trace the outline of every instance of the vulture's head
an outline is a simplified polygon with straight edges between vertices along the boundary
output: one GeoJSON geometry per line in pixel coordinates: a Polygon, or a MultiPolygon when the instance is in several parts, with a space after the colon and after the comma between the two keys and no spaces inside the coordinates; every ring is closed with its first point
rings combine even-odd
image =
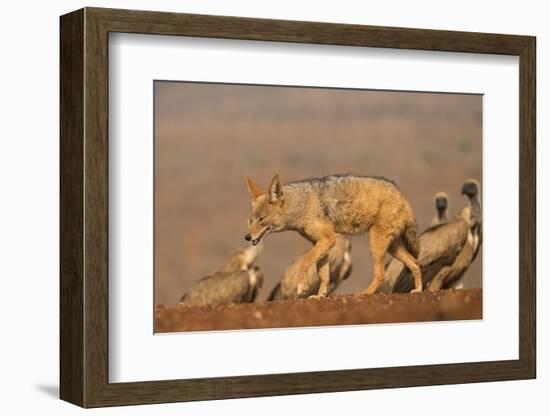
{"type": "Polygon", "coordinates": [[[435,195],[434,200],[435,206],[438,212],[443,212],[447,210],[448,206],[448,195],[444,192],[439,192],[435,195]]]}
{"type": "Polygon", "coordinates": [[[470,179],[465,182],[464,183],[462,189],[461,194],[465,195],[469,198],[473,198],[479,194],[479,183],[474,179],[470,179]]]}
{"type": "Polygon", "coordinates": [[[226,267],[225,266],[225,271],[246,271],[250,269],[255,263],[257,259],[262,251],[263,247],[263,242],[261,242],[255,246],[251,246],[239,250],[234,253],[230,261],[226,267]]]}

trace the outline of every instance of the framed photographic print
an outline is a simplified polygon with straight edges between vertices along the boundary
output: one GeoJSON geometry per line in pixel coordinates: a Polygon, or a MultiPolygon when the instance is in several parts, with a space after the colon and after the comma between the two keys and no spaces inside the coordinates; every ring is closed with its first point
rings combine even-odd
{"type": "Polygon", "coordinates": [[[535,296],[535,37],[90,8],[61,16],[61,383],[60,398],[84,407],[138,404],[535,378],[536,371],[535,296]]]}

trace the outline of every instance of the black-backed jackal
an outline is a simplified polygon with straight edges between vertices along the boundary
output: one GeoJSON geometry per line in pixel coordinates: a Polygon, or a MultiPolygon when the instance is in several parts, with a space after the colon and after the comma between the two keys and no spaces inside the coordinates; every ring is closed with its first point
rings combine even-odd
{"type": "Polygon", "coordinates": [[[336,233],[347,235],[355,235],[370,232],[370,248],[374,272],[373,279],[365,293],[374,293],[384,280],[384,258],[387,252],[400,261],[411,271],[415,282],[414,291],[422,291],[421,272],[416,259],[418,252],[415,220],[410,204],[392,182],[383,178],[346,175],[335,175],[287,183],[283,185],[278,175],[274,175],[267,192],[263,193],[255,182],[248,178],[246,182],[252,198],[252,212],[249,218],[249,233],[244,237],[254,245],[258,243],[270,233],[289,230],[296,231],[313,243],[313,247],[303,256],[300,267],[300,282],[297,290],[300,295],[306,288],[305,282],[307,271],[316,264],[321,283],[317,296],[321,297],[326,296],[330,280],[329,264],[326,253],[335,245],[336,233]]]}

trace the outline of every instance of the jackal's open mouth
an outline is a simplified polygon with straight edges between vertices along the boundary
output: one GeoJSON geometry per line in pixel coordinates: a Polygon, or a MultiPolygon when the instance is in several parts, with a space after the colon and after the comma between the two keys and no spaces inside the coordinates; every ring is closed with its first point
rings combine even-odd
{"type": "Polygon", "coordinates": [[[251,244],[255,246],[256,245],[265,237],[272,227],[268,227],[264,229],[259,236],[251,241],[251,244]]]}

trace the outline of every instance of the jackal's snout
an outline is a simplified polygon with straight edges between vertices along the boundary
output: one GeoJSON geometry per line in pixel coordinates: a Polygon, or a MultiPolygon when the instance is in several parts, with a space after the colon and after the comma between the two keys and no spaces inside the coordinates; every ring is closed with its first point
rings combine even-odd
{"type": "Polygon", "coordinates": [[[253,226],[251,231],[244,236],[245,240],[250,242],[253,246],[255,246],[261,242],[265,236],[266,236],[271,232],[272,228],[273,227],[267,226],[260,230],[255,232],[255,230],[253,226]]]}
{"type": "Polygon", "coordinates": [[[245,240],[251,242],[252,245],[255,246],[260,242],[262,235],[260,237],[253,239],[251,234],[249,233],[250,234],[246,234],[244,238],[245,240]]]}

